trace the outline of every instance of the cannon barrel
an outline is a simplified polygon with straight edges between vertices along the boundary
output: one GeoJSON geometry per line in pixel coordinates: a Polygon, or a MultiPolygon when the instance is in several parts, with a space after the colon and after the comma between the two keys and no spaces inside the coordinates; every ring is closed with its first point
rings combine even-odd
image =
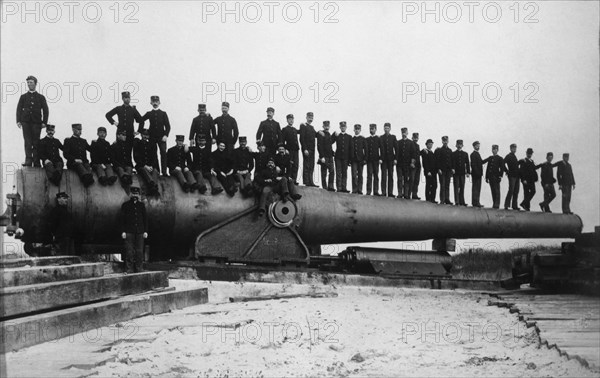
{"type": "MultiPolygon", "coordinates": [[[[581,232],[583,225],[579,216],[536,212],[525,212],[441,205],[420,201],[336,193],[315,188],[299,187],[298,191],[303,197],[296,205],[295,230],[307,245],[388,241],[406,241],[445,238],[574,238],[581,232]]],[[[50,184],[46,179],[44,170],[39,168],[23,168],[17,172],[17,191],[21,198],[16,219],[24,230],[23,241],[41,243],[50,240],[48,217],[55,204],[55,194],[65,190],[70,196],[69,204],[76,226],[75,233],[84,244],[113,245],[120,244],[119,213],[122,203],[128,200],[127,192],[117,183],[112,186],[102,186],[97,182],[85,189],[74,172],[65,170],[60,188],[50,184]]],[[[159,181],[160,197],[145,197],[149,221],[150,245],[190,248],[200,233],[226,220],[255,206],[255,198],[244,198],[238,193],[232,198],[223,193],[219,195],[184,193],[174,179],[162,176],[159,181]]]]}

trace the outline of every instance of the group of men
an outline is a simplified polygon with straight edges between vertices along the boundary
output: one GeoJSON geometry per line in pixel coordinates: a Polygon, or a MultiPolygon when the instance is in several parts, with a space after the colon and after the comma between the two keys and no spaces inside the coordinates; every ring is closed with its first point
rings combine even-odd
{"type": "Polygon", "coordinates": [[[480,195],[485,163],[485,180],[490,186],[494,208],[500,208],[500,182],[505,172],[508,176],[509,186],[503,208],[530,210],[540,167],[544,198],[540,205],[542,211],[550,212],[550,203],[555,196],[553,167],[557,167],[558,184],[562,193],[564,213],[571,213],[569,202],[575,183],[568,153],[557,163],[552,163],[553,155],[549,152],[545,163],[537,165],[532,161],[533,150],[529,148],[524,159],[518,159],[516,155],[517,145],[510,145],[511,152],[503,158],[498,155],[498,145],[492,145],[492,155],[483,160],[479,152],[480,142],[473,142],[474,151],[470,155],[463,150],[463,140],[456,140],[456,150],[450,150],[448,136],[442,137],[442,146],[432,151],[433,141],[429,138],[424,149],[420,150],[418,133],[413,133],[410,140],[407,128],[402,128],[400,139],[391,133],[391,124],[385,122],[383,135],[377,135],[377,124],[369,124],[369,137],[361,136],[361,124],[354,124],[354,135],[348,134],[346,121],[339,122],[339,131],[330,132],[330,121],[324,121],[322,130],[317,131],[313,125],[314,113],[307,113],[305,122],[295,129],[293,114],[286,115],[287,125],[282,128],[274,118],[275,109],[267,107],[267,119],[261,122],[256,133],[258,151],[252,151],[247,144],[247,138],[239,135],[237,122],[229,113],[229,103],[222,102],[222,115],[213,119],[203,103],[198,105],[198,116],[193,119],[189,134],[189,145],[184,145],[184,135],[176,135],[176,145],[166,150],[171,127],[167,113],[160,109],[159,96],[151,96],[152,109],[142,116],[130,102],[130,93],[122,92],[123,104],[106,113],[107,122],[116,126],[117,140],[111,144],[106,141],[107,130],[103,126],[97,129],[98,139],[89,144],[81,136],[82,124],[72,124],[73,136],[65,139],[64,144],[54,138],[55,126],[47,125],[48,109],[44,96],[34,91],[38,80],[31,76],[27,80],[29,92],[21,96],[17,110],[17,125],[23,129],[26,157],[24,165],[40,166],[41,160],[50,182],[59,185],[63,167],[60,149],[67,161],[67,168],[76,171],[85,186],[92,185],[94,171],[101,185],[112,185],[119,179],[124,186],[131,185],[134,168],[147,184],[150,195],[159,195],[158,173],[175,177],[184,191],[205,193],[210,185],[212,195],[224,191],[232,196],[239,189],[245,197],[261,192],[261,205],[270,192],[277,191],[284,200],[301,198],[296,189],[300,155],[303,159],[302,177],[304,186],[316,186],[314,179],[315,161],[321,168],[321,183],[325,190],[347,193],[348,167],[351,172],[352,193],[363,194],[363,174],[366,165],[366,194],[394,197],[394,170],[397,178],[397,198],[420,199],[418,193],[422,170],[425,178],[425,200],[434,202],[439,181],[439,204],[450,204],[450,182],[453,182],[455,205],[466,206],[464,193],[466,177],[472,177],[472,206],[481,208],[480,195]],[[518,203],[519,188],[523,183],[524,199],[518,203]],[[39,141],[40,130],[45,127],[47,136],[39,141]],[[146,121],[150,121],[148,129],[143,128],[146,121]],[[141,139],[134,138],[141,133],[141,139]]]}

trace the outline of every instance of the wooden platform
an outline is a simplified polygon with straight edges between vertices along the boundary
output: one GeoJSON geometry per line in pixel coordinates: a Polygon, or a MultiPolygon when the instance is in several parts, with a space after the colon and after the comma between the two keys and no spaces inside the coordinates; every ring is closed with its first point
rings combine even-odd
{"type": "Polygon", "coordinates": [[[540,344],[558,350],[560,354],[579,361],[584,365],[597,369],[600,367],[600,301],[598,297],[570,294],[548,294],[535,290],[520,292],[515,292],[508,294],[490,294],[493,298],[487,304],[507,308],[511,313],[515,313],[528,327],[534,327],[539,337],[540,344]]]}

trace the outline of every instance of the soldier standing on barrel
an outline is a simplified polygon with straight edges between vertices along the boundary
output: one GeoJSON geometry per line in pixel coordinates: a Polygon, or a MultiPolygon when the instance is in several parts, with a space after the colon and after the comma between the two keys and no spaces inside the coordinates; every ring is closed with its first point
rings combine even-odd
{"type": "Polygon", "coordinates": [[[507,211],[511,205],[513,210],[519,210],[518,203],[518,196],[520,187],[519,178],[519,166],[517,156],[516,158],[517,145],[513,143],[510,146],[510,153],[506,155],[504,159],[505,167],[509,181],[509,188],[505,200],[504,207],[507,211]]]}
{"type": "Polygon", "coordinates": [[[352,137],[346,133],[347,125],[345,121],[340,121],[340,133],[334,132],[332,138],[336,145],[336,150],[334,155],[335,159],[336,186],[338,192],[349,193],[347,189],[347,177],[348,167],[350,164],[350,152],[352,137]]]}
{"type": "Polygon", "coordinates": [[[233,150],[239,136],[239,132],[237,122],[229,113],[229,106],[230,106],[228,102],[222,102],[222,115],[216,118],[214,122],[217,127],[217,143],[224,142],[226,147],[227,152],[231,153],[233,150]]]}
{"type": "Polygon", "coordinates": [[[465,176],[470,176],[470,163],[468,154],[464,151],[462,151],[463,145],[463,140],[457,140],[456,145],[456,149],[453,153],[453,181],[455,205],[460,206],[466,206],[464,194],[465,184],[465,176]]]}
{"type": "Polygon", "coordinates": [[[530,207],[531,201],[535,194],[536,193],[535,184],[538,180],[538,175],[536,171],[536,167],[534,161],[532,160],[533,150],[532,148],[528,148],[526,152],[526,158],[519,160],[519,175],[523,185],[524,198],[520,205],[525,211],[530,211],[530,207]]]}
{"type": "Polygon", "coordinates": [[[564,153],[562,161],[558,163],[557,174],[559,189],[562,193],[562,212],[565,214],[572,214],[570,207],[571,196],[572,190],[576,189],[575,188],[575,181],[571,164],[569,162],[569,153],[564,153]]]}
{"type": "Polygon", "coordinates": [[[167,113],[160,109],[159,110],[160,100],[159,96],[151,96],[151,103],[153,110],[149,111],[142,117],[142,121],[139,125],[138,132],[142,131],[144,125],[144,121],[149,120],[150,124],[148,129],[150,142],[156,145],[160,153],[161,160],[160,163],[160,167],[163,176],[167,176],[167,142],[171,127],[167,113]]]}
{"type": "Polygon", "coordinates": [[[282,140],[282,131],[279,123],[273,119],[274,113],[274,108],[268,106],[267,111],[267,119],[262,121],[259,125],[256,135],[256,141],[262,141],[266,147],[267,151],[272,154],[275,154],[277,150],[277,146],[282,140]]]}
{"type": "Polygon", "coordinates": [[[117,135],[120,130],[124,130],[127,136],[127,140],[132,141],[135,135],[134,121],[139,123],[143,123],[142,118],[136,107],[130,105],[130,93],[125,90],[122,94],[123,105],[118,106],[106,113],[105,117],[109,123],[117,127],[117,135]],[[113,120],[115,115],[117,115],[117,121],[113,120]]]}
{"type": "Polygon", "coordinates": [[[396,168],[398,184],[398,198],[410,199],[412,191],[412,177],[414,172],[417,156],[417,152],[414,141],[408,139],[408,128],[401,128],[401,139],[397,141],[396,154],[396,159],[397,163],[396,168]]]}
{"type": "Polygon", "coordinates": [[[148,236],[148,220],[146,210],[144,203],[140,201],[140,189],[137,187],[131,187],[130,199],[121,205],[121,236],[124,241],[125,247],[125,264],[127,273],[135,273],[143,271],[144,250],[144,241],[148,236]]]}
{"type": "Polygon", "coordinates": [[[64,156],[67,161],[67,168],[75,171],[85,187],[92,185],[94,181],[91,167],[87,158],[87,153],[90,149],[88,142],[83,138],[81,138],[82,128],[82,124],[73,124],[72,127],[73,135],[70,137],[65,139],[63,145],[64,156]]]}
{"type": "Polygon", "coordinates": [[[112,156],[110,143],[105,140],[107,132],[106,127],[99,127],[97,131],[98,139],[93,141],[92,142],[90,147],[91,165],[98,177],[99,182],[103,185],[113,185],[117,179],[117,175],[114,173],[112,165],[112,156]]]}
{"type": "Polygon", "coordinates": [[[206,112],[206,104],[198,104],[198,111],[199,115],[193,119],[190,129],[189,137],[190,145],[193,146],[199,135],[203,135],[206,138],[208,138],[208,149],[211,150],[212,146],[211,145],[216,143],[217,134],[215,126],[215,122],[210,114],[206,112]]]}
{"type": "Polygon", "coordinates": [[[299,150],[300,148],[298,140],[298,130],[293,127],[294,119],[293,114],[288,114],[286,118],[287,122],[287,126],[283,128],[281,133],[282,137],[282,141],[286,150],[287,150],[291,159],[291,166],[290,177],[294,182],[295,185],[298,185],[297,178],[299,167],[299,150]]]}
{"type": "Polygon", "coordinates": [[[299,137],[303,155],[303,183],[305,186],[318,187],[314,182],[315,153],[316,145],[316,131],[312,124],[314,115],[313,112],[308,112],[306,116],[306,123],[300,124],[299,137]]]}
{"type": "Polygon", "coordinates": [[[380,154],[381,174],[381,190],[383,196],[394,197],[393,192],[393,181],[394,165],[397,163],[396,158],[397,141],[396,136],[390,133],[391,129],[391,123],[384,123],[384,134],[379,137],[380,143],[380,154]]]}
{"type": "Polygon", "coordinates": [[[557,166],[559,163],[552,164],[553,158],[553,152],[547,152],[546,162],[545,162],[536,166],[536,170],[537,169],[541,168],[541,183],[543,188],[544,194],[544,200],[538,204],[542,211],[552,213],[549,205],[553,200],[556,196],[554,184],[557,181],[554,177],[553,168],[557,166]]]}
{"type": "Polygon", "coordinates": [[[426,148],[421,151],[421,155],[423,164],[423,171],[426,181],[426,188],[425,195],[426,201],[433,203],[437,203],[436,199],[435,201],[437,186],[437,176],[438,172],[436,164],[436,159],[433,149],[432,151],[433,142],[432,138],[426,141],[426,148]]]}
{"type": "Polygon", "coordinates": [[[454,172],[453,167],[453,159],[452,150],[448,146],[449,136],[442,136],[442,147],[440,147],[435,150],[436,162],[436,166],[438,170],[440,195],[440,204],[447,204],[452,205],[449,195],[450,182],[454,172]]]}
{"type": "Polygon", "coordinates": [[[483,207],[480,202],[480,197],[482,180],[483,172],[483,161],[479,152],[480,146],[480,141],[476,141],[472,143],[474,150],[470,156],[471,169],[472,189],[472,207],[483,207]]]}
{"type": "Polygon", "coordinates": [[[422,168],[420,156],[420,151],[421,151],[419,143],[418,144],[419,138],[419,132],[413,132],[412,137],[412,141],[414,142],[415,146],[416,155],[415,160],[415,166],[414,171],[412,177],[412,199],[418,200],[422,199],[418,195],[418,191],[420,182],[421,168],[422,168]]]}
{"type": "Polygon", "coordinates": [[[366,162],[366,139],[361,134],[361,124],[355,124],[354,127],[354,137],[353,135],[350,151],[351,170],[352,188],[352,193],[357,194],[363,194],[362,190],[363,186],[363,173],[366,162]]]}
{"type": "Polygon", "coordinates": [[[63,146],[59,139],[54,138],[55,126],[50,124],[46,126],[47,136],[40,140],[39,147],[39,155],[46,173],[48,180],[55,185],[59,186],[61,180],[64,163],[62,158],[61,158],[59,150],[63,150],[63,146]]]}
{"type": "Polygon", "coordinates": [[[330,121],[323,121],[323,129],[317,133],[317,146],[319,157],[318,164],[321,165],[321,184],[323,188],[329,191],[335,191],[333,186],[334,180],[334,164],[333,157],[334,155],[332,145],[334,141],[330,133],[329,134],[330,121]]]}
{"type": "Polygon", "coordinates": [[[501,196],[500,191],[500,184],[504,171],[505,171],[504,160],[502,157],[497,155],[499,149],[498,145],[492,145],[492,155],[484,160],[483,163],[487,163],[486,172],[486,181],[490,186],[493,202],[493,208],[498,209],[500,205],[500,200],[501,196]]]}
{"type": "Polygon", "coordinates": [[[379,196],[379,176],[380,154],[380,143],[379,136],[376,135],[377,129],[377,124],[370,124],[369,128],[370,136],[366,138],[365,143],[366,154],[367,176],[366,195],[372,195],[379,196]]]}
{"type": "Polygon", "coordinates": [[[49,111],[45,97],[36,91],[37,79],[33,76],[27,76],[26,81],[29,89],[27,93],[21,95],[18,102],[16,113],[17,126],[22,129],[24,141],[25,161],[22,165],[29,167],[33,165],[35,167],[40,167],[40,158],[38,155],[38,146],[40,139],[41,129],[45,127],[48,121],[49,115],[49,111]]]}

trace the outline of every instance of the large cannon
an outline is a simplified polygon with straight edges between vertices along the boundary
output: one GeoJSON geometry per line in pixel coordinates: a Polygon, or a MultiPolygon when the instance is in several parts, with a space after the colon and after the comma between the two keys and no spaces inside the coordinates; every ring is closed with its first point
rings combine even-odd
{"type": "MultiPolygon", "coordinates": [[[[161,176],[159,184],[160,196],[146,196],[144,184],[139,180],[149,219],[149,243],[152,259],[194,256],[201,259],[208,258],[227,261],[276,263],[281,262],[308,262],[310,255],[322,244],[428,240],[442,241],[452,238],[574,238],[582,232],[582,220],[576,215],[570,215],[513,211],[440,205],[419,201],[327,192],[317,188],[299,187],[298,191],[303,197],[298,202],[273,200],[265,217],[257,217],[255,198],[244,198],[240,195],[184,193],[174,179],[161,176]]],[[[128,200],[128,193],[118,183],[112,186],[102,186],[96,183],[86,189],[72,171],[65,171],[59,188],[47,182],[43,168],[25,168],[17,172],[15,194],[9,194],[9,207],[2,222],[13,230],[18,226],[24,230],[22,240],[26,243],[49,243],[50,239],[48,216],[55,205],[55,196],[58,191],[66,191],[70,196],[69,207],[76,224],[75,236],[80,249],[118,253],[122,247],[119,213],[122,203],[128,200]]]]}

